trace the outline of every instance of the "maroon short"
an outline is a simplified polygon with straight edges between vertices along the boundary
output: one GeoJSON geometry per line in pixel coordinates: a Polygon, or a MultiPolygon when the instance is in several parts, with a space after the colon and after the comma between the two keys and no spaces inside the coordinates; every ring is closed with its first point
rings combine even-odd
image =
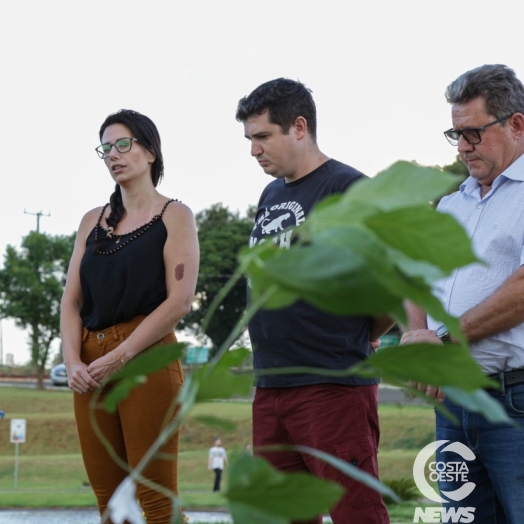
{"type": "MultiPolygon", "coordinates": [[[[285,388],[257,388],[253,405],[253,442],[255,447],[278,444],[301,445],[319,449],[354,465],[378,478],[377,452],[379,436],[377,397],[378,389],[377,385],[365,386],[348,386],[332,384],[315,384],[317,385],[285,388]]],[[[347,476],[335,468],[307,454],[286,451],[276,452],[265,452],[255,449],[255,453],[266,458],[278,469],[284,471],[307,471],[321,478],[335,481],[345,487],[346,495],[329,511],[334,524],[386,524],[390,522],[387,510],[378,492],[347,476]]],[[[307,523],[315,524],[322,522],[320,517],[307,523]]]]}

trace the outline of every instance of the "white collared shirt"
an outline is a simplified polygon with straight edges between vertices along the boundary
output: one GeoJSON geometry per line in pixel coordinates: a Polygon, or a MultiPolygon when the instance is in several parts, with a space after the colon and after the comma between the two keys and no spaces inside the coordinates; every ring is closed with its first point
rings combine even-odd
{"type": "MultiPolygon", "coordinates": [[[[435,292],[448,312],[457,317],[474,307],[494,293],[524,262],[524,154],[495,179],[489,192],[481,199],[481,187],[476,180],[470,177],[462,184],[459,191],[442,199],[437,210],[453,215],[466,231],[471,240],[474,251],[479,259],[483,260],[486,264],[475,263],[454,271],[450,276],[436,283],[435,292]]],[[[524,323],[511,329],[471,344],[471,352],[486,374],[490,374],[524,367],[524,323]]],[[[428,317],[428,327],[435,330],[439,323],[428,317]]]]}

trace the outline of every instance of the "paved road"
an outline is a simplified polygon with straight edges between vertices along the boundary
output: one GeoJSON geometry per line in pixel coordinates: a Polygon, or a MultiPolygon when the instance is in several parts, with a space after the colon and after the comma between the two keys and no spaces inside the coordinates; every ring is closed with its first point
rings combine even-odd
{"type": "MultiPolygon", "coordinates": [[[[36,388],[36,380],[31,378],[7,377],[0,377],[0,387],[13,387],[32,388],[36,388]]],[[[44,379],[44,384],[47,389],[64,389],[66,388],[52,386],[50,379],[44,379]]]]}
{"type": "Polygon", "coordinates": [[[425,401],[417,398],[413,398],[403,389],[396,387],[382,384],[379,385],[378,402],[380,404],[398,404],[421,405],[426,404],[425,401]]]}

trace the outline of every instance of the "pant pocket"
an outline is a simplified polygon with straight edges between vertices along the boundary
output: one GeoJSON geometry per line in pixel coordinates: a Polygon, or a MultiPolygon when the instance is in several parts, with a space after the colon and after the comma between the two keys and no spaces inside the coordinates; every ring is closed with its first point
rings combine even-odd
{"type": "MultiPolygon", "coordinates": [[[[364,438],[352,440],[341,444],[335,444],[334,448],[338,458],[377,478],[378,476],[377,449],[372,437],[364,437],[364,438]]],[[[353,507],[358,508],[374,504],[382,504],[381,496],[377,491],[346,475],[342,474],[343,475],[336,480],[346,488],[349,502],[353,507]]]]}
{"type": "Polygon", "coordinates": [[[524,385],[515,386],[508,390],[506,397],[506,401],[508,409],[510,416],[519,417],[524,417],[524,385]]]}

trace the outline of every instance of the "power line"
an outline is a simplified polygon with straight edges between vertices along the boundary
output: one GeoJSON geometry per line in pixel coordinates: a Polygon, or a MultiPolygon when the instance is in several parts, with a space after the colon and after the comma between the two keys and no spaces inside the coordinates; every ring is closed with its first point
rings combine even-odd
{"type": "Polygon", "coordinates": [[[37,223],[36,232],[39,233],[40,231],[40,217],[45,216],[43,217],[47,217],[51,216],[50,213],[45,214],[41,211],[37,212],[38,213],[27,212],[25,208],[24,209],[24,214],[26,214],[33,215],[37,217],[37,223]]]}

